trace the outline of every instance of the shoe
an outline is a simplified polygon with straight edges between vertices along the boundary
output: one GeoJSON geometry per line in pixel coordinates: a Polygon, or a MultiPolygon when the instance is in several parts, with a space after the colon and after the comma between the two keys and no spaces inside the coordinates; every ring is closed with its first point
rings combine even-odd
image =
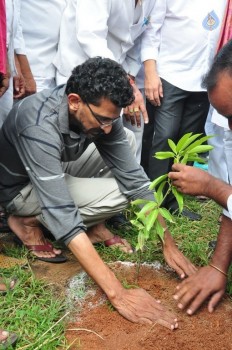
{"type": "Polygon", "coordinates": [[[116,230],[122,228],[128,228],[128,229],[132,227],[132,225],[122,213],[115,215],[109,219],[106,220],[106,224],[116,230]]]}
{"type": "Polygon", "coordinates": [[[192,221],[199,221],[203,218],[202,217],[201,215],[194,212],[186,209],[184,208],[181,213],[180,215],[181,215],[187,218],[192,221]]]}
{"type": "MultiPolygon", "coordinates": [[[[0,341],[0,350],[4,350],[9,348],[10,347],[14,347],[17,341],[18,337],[15,333],[10,333],[10,331],[8,337],[4,340],[0,341]]],[[[0,329],[1,334],[4,330],[0,329]]]]}
{"type": "Polygon", "coordinates": [[[169,210],[171,213],[171,214],[185,217],[192,221],[199,221],[203,218],[202,217],[201,215],[189,210],[185,208],[184,208],[180,214],[178,211],[178,209],[175,209],[169,208],[169,210]]]}

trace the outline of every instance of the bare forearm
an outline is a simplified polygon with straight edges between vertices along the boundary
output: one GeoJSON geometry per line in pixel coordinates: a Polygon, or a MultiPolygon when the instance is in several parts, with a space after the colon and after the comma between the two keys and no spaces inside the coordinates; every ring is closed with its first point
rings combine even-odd
{"type": "Polygon", "coordinates": [[[85,233],[82,233],[77,236],[70,242],[68,246],[78,260],[81,265],[88,275],[93,278],[96,283],[101,287],[106,294],[109,299],[112,300],[118,295],[123,288],[121,284],[117,279],[114,274],[104,263],[94,248],[92,244],[85,233]]]}
{"type": "Polygon", "coordinates": [[[216,266],[226,273],[228,273],[227,272],[232,261],[232,220],[229,218],[223,215],[220,227],[216,248],[212,258],[212,264],[216,266]]]}
{"type": "Polygon", "coordinates": [[[232,193],[232,186],[214,177],[209,175],[209,181],[207,185],[205,186],[204,190],[204,194],[208,197],[214,200],[220,205],[226,209],[227,209],[227,202],[228,198],[232,193]]]}

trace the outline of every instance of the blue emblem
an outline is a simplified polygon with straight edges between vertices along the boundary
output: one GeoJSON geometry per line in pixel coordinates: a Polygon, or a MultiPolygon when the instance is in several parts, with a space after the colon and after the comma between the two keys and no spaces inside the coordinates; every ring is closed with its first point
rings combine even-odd
{"type": "Polygon", "coordinates": [[[218,17],[214,11],[213,11],[209,13],[208,14],[203,21],[202,24],[205,29],[209,31],[215,30],[219,25],[220,22],[218,17]]]}
{"type": "Polygon", "coordinates": [[[150,22],[150,16],[146,17],[145,16],[143,22],[142,27],[146,25],[147,26],[150,22]]]}

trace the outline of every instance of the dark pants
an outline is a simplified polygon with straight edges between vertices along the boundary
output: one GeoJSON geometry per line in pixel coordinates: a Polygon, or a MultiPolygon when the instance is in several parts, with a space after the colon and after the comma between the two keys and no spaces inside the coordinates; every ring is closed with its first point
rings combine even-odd
{"type": "MultiPolygon", "coordinates": [[[[163,160],[159,160],[153,157],[156,152],[170,150],[167,140],[171,139],[176,143],[185,134],[189,132],[198,133],[204,133],[204,127],[209,108],[209,104],[207,92],[192,92],[186,91],[174,86],[166,81],[162,79],[164,96],[160,107],[155,107],[147,101],[147,110],[149,117],[149,123],[144,126],[143,144],[142,151],[142,158],[141,163],[150,179],[153,180],[158,177],[169,172],[173,163],[172,159],[163,160]]],[[[177,207],[172,195],[167,198],[166,206],[177,207]]]]}

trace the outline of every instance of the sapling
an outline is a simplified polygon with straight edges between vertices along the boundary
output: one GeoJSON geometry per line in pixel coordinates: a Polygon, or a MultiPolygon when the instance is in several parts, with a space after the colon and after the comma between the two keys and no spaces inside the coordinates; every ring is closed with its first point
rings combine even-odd
{"type": "MultiPolygon", "coordinates": [[[[159,240],[163,241],[164,235],[164,229],[158,219],[159,214],[168,222],[174,223],[173,215],[165,208],[163,206],[164,201],[168,194],[172,192],[176,199],[178,204],[179,212],[181,213],[183,209],[183,195],[173,186],[171,181],[168,177],[168,174],[164,174],[151,182],[149,189],[154,191],[154,200],[150,201],[149,200],[139,199],[132,202],[132,209],[135,215],[135,219],[131,220],[131,223],[135,226],[138,231],[138,239],[136,247],[136,251],[142,252],[146,241],[149,240],[156,242],[159,240]]],[[[214,136],[203,136],[200,134],[187,133],[176,144],[170,139],[168,139],[168,144],[170,148],[170,151],[162,152],[156,152],[154,156],[155,158],[163,160],[164,159],[173,158],[173,163],[180,163],[185,164],[196,161],[200,163],[205,163],[205,160],[198,155],[210,151],[213,147],[210,145],[203,144],[210,138],[214,136]]]]}

